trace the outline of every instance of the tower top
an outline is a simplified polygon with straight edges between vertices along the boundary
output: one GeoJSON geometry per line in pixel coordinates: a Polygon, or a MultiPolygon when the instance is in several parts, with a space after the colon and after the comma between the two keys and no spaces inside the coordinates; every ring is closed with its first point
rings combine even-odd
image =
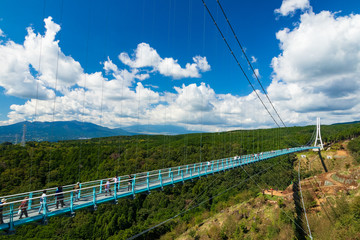
{"type": "Polygon", "coordinates": [[[320,124],[321,126],[320,122],[320,118],[318,117],[317,116],[317,121],[316,134],[316,138],[314,143],[314,147],[320,147],[320,150],[323,150],[324,149],[323,144],[321,137],[320,124]],[[318,145],[318,140],[321,143],[319,144],[318,145]]]}

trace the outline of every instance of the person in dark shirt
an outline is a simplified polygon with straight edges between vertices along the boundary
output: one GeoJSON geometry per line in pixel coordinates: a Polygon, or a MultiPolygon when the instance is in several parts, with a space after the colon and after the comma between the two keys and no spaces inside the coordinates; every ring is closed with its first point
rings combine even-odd
{"type": "Polygon", "coordinates": [[[21,212],[19,219],[22,219],[23,214],[26,216],[24,217],[28,217],[27,209],[28,205],[28,197],[25,197],[23,201],[22,201],[20,206],[19,207],[19,208],[21,212]]]}
{"type": "Polygon", "coordinates": [[[132,177],[133,176],[129,175],[128,182],[128,191],[132,190],[132,177]]]}
{"type": "Polygon", "coordinates": [[[62,209],[65,205],[64,202],[63,198],[64,199],[63,193],[62,186],[59,186],[56,191],[56,209],[58,209],[59,205],[60,202],[61,204],[62,209]]]}

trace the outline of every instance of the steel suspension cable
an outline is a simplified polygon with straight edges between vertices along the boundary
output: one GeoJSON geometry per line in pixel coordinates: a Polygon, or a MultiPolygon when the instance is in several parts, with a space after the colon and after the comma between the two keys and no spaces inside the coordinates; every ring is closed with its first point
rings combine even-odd
{"type": "MultiPolygon", "coordinates": [[[[91,0],[89,6],[88,18],[88,22],[87,37],[85,51],[85,62],[84,71],[87,70],[88,70],[88,65],[89,45],[90,34],[91,14],[91,10],[93,2],[92,0],[91,0]]],[[[82,114],[82,127],[84,127],[85,111],[86,93],[87,75],[85,72],[84,76],[83,95],[82,114]]],[[[81,170],[82,164],[81,166],[82,150],[82,145],[84,140],[81,140],[80,143],[79,155],[78,166],[78,182],[82,181],[81,180],[81,170]]]]}
{"type": "Polygon", "coordinates": [[[310,139],[307,143],[306,145],[312,144],[310,143],[314,140],[316,133],[316,126],[315,128],[310,139]]]}
{"type": "Polygon", "coordinates": [[[220,28],[216,22],[212,14],[206,4],[204,0],[200,0],[204,3],[203,4],[211,18],[220,34],[224,41],[230,52],[237,64],[243,74],[258,98],[265,109],[277,126],[280,127],[280,126],[273,116],[269,110],[266,106],[264,102],[256,90],[254,86],[251,82],[245,71],[238,60],[228,42],[222,32],[220,28]]]}
{"type": "MultiPolygon", "coordinates": [[[[296,226],[303,230],[303,231],[306,235],[308,233],[298,224],[283,210],[280,208],[279,208],[296,226]]],[[[253,175],[251,175],[246,171],[244,167],[240,165],[240,166],[249,177],[257,186],[260,190],[262,190],[261,186],[257,183],[257,181],[253,179],[253,175]]]]}
{"type": "Polygon", "coordinates": [[[250,179],[249,177],[252,177],[260,174],[279,164],[279,162],[277,162],[269,167],[255,174],[250,176],[234,186],[230,187],[216,195],[209,198],[192,207],[193,208],[189,208],[177,214],[170,218],[169,218],[162,222],[139,233],[127,239],[128,240],[132,240],[164,224],[172,220],[201,205],[219,196],[242,184],[246,182],[250,179]]]}
{"type": "Polygon", "coordinates": [[[267,93],[258,77],[258,73],[257,75],[256,72],[248,58],[242,45],[237,37],[237,36],[226,14],[219,0],[217,0],[217,2],[228,24],[242,52],[246,60],[254,75],[262,89],[264,93],[272,107],[276,114],[280,120],[284,127],[286,127],[285,123],[283,121],[278,112],[275,108],[267,93]]]}
{"type": "MultiPolygon", "coordinates": [[[[108,25],[109,19],[109,2],[107,2],[106,10],[105,29],[105,36],[104,53],[104,59],[106,59],[106,55],[108,47],[108,41],[109,29],[108,25]]],[[[103,77],[101,81],[101,90],[100,109],[99,122],[99,126],[102,126],[103,120],[103,108],[104,90],[105,76],[103,77]]],[[[98,144],[97,164],[97,170],[96,175],[98,179],[99,177],[99,169],[100,159],[101,143],[101,139],[103,139],[99,137],[98,144]]]]}
{"type": "MultiPolygon", "coordinates": [[[[57,94],[56,96],[57,89],[58,77],[59,63],[60,47],[58,47],[56,63],[55,83],[54,88],[54,93],[55,93],[53,101],[53,106],[52,121],[53,126],[54,124],[55,118],[56,104],[56,100],[57,94]]],[[[52,147],[50,150],[50,155],[48,167],[48,184],[49,184],[51,180],[51,176],[50,172],[53,149],[52,147]]],[[[63,10],[64,1],[62,0],[60,4],[60,26],[62,26],[63,10]]],[[[61,42],[61,39],[62,35],[60,30],[59,36],[59,40],[57,41],[61,42]]],[[[52,128],[51,127],[52,136],[54,135],[53,133],[54,129],[52,128]]]]}
{"type": "MultiPolygon", "coordinates": [[[[39,81],[36,81],[36,91],[35,106],[33,118],[34,123],[35,122],[37,117],[37,110],[39,94],[39,81]]],[[[30,169],[29,190],[31,189],[32,181],[32,177],[33,161],[33,157],[34,151],[32,146],[30,157],[30,165],[31,163],[30,169]]],[[[41,68],[42,50],[42,43],[43,39],[41,36],[40,40],[39,57],[38,68],[37,72],[39,73],[41,72],[41,68]]],[[[43,13],[42,19],[46,18],[45,17],[46,5],[46,0],[44,0],[43,3],[43,10],[42,15],[43,13]]],[[[25,138],[24,140],[24,145],[25,143],[25,138]]],[[[24,129],[23,131],[25,131],[24,129]]],[[[36,134],[36,131],[35,132],[36,134]]]]}
{"type": "Polygon", "coordinates": [[[313,239],[311,232],[311,231],[308,220],[305,206],[303,197],[301,188],[301,184],[300,169],[300,161],[299,159],[298,170],[298,175],[299,187],[301,199],[303,208],[306,221],[307,227],[308,227],[309,235],[310,239],[313,239]]]}

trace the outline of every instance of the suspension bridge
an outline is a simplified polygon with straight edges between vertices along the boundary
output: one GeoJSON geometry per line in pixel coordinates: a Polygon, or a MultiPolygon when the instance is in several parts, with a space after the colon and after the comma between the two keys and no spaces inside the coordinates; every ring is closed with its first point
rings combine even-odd
{"type": "MultiPolygon", "coordinates": [[[[315,150],[320,151],[323,147],[320,132],[320,120],[317,121],[316,138],[314,146],[303,146],[292,148],[288,148],[237,156],[233,156],[221,159],[184,165],[138,173],[134,173],[127,176],[109,176],[109,178],[96,180],[63,186],[60,194],[57,188],[51,188],[5,196],[1,196],[0,199],[6,199],[2,205],[2,215],[3,223],[0,224],[0,230],[5,230],[10,232],[14,231],[16,227],[33,222],[47,222],[52,217],[66,214],[75,215],[75,212],[81,209],[90,208],[96,209],[99,204],[110,202],[116,203],[119,198],[135,198],[137,194],[147,194],[154,190],[162,190],[164,187],[187,181],[192,181],[199,178],[263,161],[285,155],[311,150],[315,150]],[[27,214],[22,218],[19,214],[24,211],[24,202],[26,203],[25,208],[27,214]],[[66,205],[59,207],[59,200],[66,205]],[[320,148],[316,143],[320,141],[320,148]],[[42,195],[46,190],[46,196],[42,195]]],[[[232,56],[262,105],[277,127],[286,126],[261,83],[245,52],[236,35],[234,30],[219,1],[217,1],[222,12],[246,60],[269,103],[271,107],[267,107],[240,63],[237,57],[206,4],[204,0],[202,0],[204,6],[210,17],[225,43],[232,56]]],[[[54,99],[54,112],[55,110],[55,101],[54,99]]],[[[310,227],[309,232],[311,238],[310,227]]]]}
{"type": "Polygon", "coordinates": [[[117,199],[128,197],[132,198],[141,193],[150,193],[151,190],[159,189],[179,183],[200,178],[204,176],[211,175],[250,164],[285,155],[314,149],[319,150],[318,146],[301,146],[303,147],[290,148],[270,151],[247,155],[237,156],[205,162],[191,164],[139,173],[135,173],[128,176],[118,176],[115,182],[115,178],[97,180],[81,183],[79,185],[79,189],[74,189],[76,184],[64,186],[62,194],[65,206],[61,208],[56,208],[57,202],[57,188],[52,188],[29,192],[5,196],[0,197],[7,200],[3,205],[3,217],[4,223],[0,225],[0,230],[5,230],[14,231],[15,227],[28,223],[39,221],[46,222],[48,218],[68,213],[73,214],[78,210],[91,207],[96,209],[98,204],[109,202],[117,202],[117,199]],[[28,201],[27,212],[29,216],[19,219],[19,207],[26,197],[28,201]],[[41,196],[45,190],[48,192],[41,202],[41,196]],[[107,182],[111,179],[111,183],[107,182]]]}

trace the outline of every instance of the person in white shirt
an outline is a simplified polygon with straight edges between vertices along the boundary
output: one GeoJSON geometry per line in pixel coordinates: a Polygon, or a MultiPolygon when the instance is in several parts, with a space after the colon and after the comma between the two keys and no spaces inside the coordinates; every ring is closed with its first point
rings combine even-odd
{"type": "Polygon", "coordinates": [[[45,198],[47,197],[46,192],[48,191],[44,190],[42,195],[40,199],[40,207],[38,212],[40,215],[40,213],[44,206],[45,204],[45,208],[47,212],[52,212],[50,211],[49,211],[47,203],[46,204],[46,201],[44,205],[44,201],[48,199],[45,198]]]}
{"type": "Polygon", "coordinates": [[[105,185],[105,195],[106,197],[108,192],[110,196],[111,195],[110,182],[111,179],[108,179],[105,185]]]}
{"type": "Polygon", "coordinates": [[[118,190],[119,190],[118,182],[118,178],[116,174],[114,178],[113,177],[114,184],[114,188],[118,190]]]}

